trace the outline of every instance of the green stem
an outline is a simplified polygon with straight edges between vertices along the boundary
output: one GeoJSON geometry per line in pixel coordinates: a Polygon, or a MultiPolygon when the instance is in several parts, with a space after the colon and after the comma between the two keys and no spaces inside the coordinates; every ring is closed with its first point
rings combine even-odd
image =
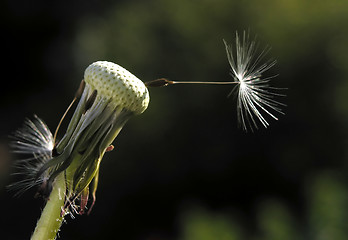
{"type": "Polygon", "coordinates": [[[62,174],[58,175],[53,185],[53,188],[45,207],[37,224],[34,232],[30,240],[46,240],[55,239],[58,232],[62,223],[63,219],[61,215],[62,208],[64,207],[66,185],[65,187],[64,173],[60,173],[62,174]]]}

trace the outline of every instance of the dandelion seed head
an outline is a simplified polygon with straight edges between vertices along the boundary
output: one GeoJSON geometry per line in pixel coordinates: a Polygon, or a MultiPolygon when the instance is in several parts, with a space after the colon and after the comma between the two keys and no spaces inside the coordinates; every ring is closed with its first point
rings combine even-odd
{"type": "Polygon", "coordinates": [[[122,67],[114,63],[105,61],[97,61],[88,66],[85,72],[84,79],[86,83],[91,85],[93,89],[97,89],[98,93],[108,98],[112,98],[115,105],[123,107],[137,114],[144,112],[148,106],[149,102],[149,95],[148,90],[143,82],[131,73],[122,67]]]}
{"type": "Polygon", "coordinates": [[[35,186],[39,186],[37,195],[48,198],[58,176],[64,176],[65,188],[59,190],[59,197],[65,200],[61,215],[83,214],[87,208],[87,203],[90,195],[93,198],[88,213],[95,203],[100,163],[105,152],[112,149],[111,144],[131,116],[144,112],[149,105],[149,94],[146,85],[127,70],[116,64],[105,61],[98,61],[89,65],[85,71],[84,78],[69,109],[76,100],[78,100],[75,111],[62,138],[56,141],[58,127],[53,137],[50,131],[44,122],[36,116],[34,120],[27,120],[23,128],[18,130],[14,135],[15,140],[12,147],[16,153],[30,155],[27,159],[19,160],[16,165],[18,170],[15,174],[24,176],[24,179],[10,185],[11,189],[18,189],[20,193],[35,186]]]}

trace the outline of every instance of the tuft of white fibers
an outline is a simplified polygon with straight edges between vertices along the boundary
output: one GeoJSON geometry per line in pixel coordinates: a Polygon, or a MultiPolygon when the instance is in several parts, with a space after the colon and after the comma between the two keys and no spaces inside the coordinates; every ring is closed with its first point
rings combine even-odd
{"type": "Polygon", "coordinates": [[[257,129],[260,122],[266,129],[269,125],[268,121],[263,115],[267,115],[276,120],[279,120],[276,116],[277,113],[284,114],[281,109],[284,104],[276,100],[277,97],[286,96],[278,92],[282,88],[273,88],[269,83],[273,77],[262,78],[262,74],[276,64],[275,60],[269,60],[262,63],[261,62],[270,49],[268,46],[257,55],[257,45],[255,41],[250,41],[249,34],[244,31],[241,39],[236,31],[236,42],[235,49],[224,40],[228,59],[231,70],[231,75],[237,84],[235,88],[230,92],[229,96],[237,90],[237,108],[238,122],[245,131],[257,129]]]}
{"type": "Polygon", "coordinates": [[[15,195],[19,195],[31,188],[43,184],[47,180],[44,175],[38,178],[37,174],[41,167],[50,160],[52,159],[52,151],[54,147],[54,140],[52,134],[47,126],[38,116],[34,115],[33,120],[26,119],[22,127],[16,131],[10,137],[14,140],[9,144],[13,150],[13,153],[22,155],[24,158],[16,160],[14,167],[17,171],[12,174],[21,176],[22,180],[12,183],[7,187],[11,190],[18,191],[15,195]]]}

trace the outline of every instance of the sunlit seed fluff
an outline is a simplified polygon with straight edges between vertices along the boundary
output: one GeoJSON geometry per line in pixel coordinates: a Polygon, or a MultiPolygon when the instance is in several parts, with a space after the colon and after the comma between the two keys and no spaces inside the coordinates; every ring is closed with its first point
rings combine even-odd
{"type": "MultiPolygon", "coordinates": [[[[264,49],[259,55],[256,55],[257,45],[255,41],[250,41],[249,36],[245,31],[241,39],[236,32],[236,44],[235,48],[224,41],[228,59],[231,69],[231,75],[238,84],[238,100],[237,105],[238,119],[240,124],[244,130],[258,128],[258,124],[261,123],[266,129],[269,125],[268,121],[264,115],[267,115],[276,120],[279,120],[276,116],[277,113],[283,114],[281,107],[286,105],[275,99],[278,97],[284,97],[284,94],[279,93],[280,88],[271,87],[269,83],[272,77],[263,78],[262,74],[276,64],[276,61],[266,61],[261,65],[261,61],[269,50],[269,48],[264,49]]],[[[230,96],[234,91],[232,89],[230,96]]]]}
{"type": "Polygon", "coordinates": [[[116,106],[120,106],[137,114],[144,112],[147,108],[149,103],[149,95],[148,90],[142,81],[135,76],[127,70],[120,66],[114,63],[106,61],[97,61],[88,66],[85,71],[84,78],[85,82],[98,91],[98,94],[103,96],[109,99],[112,99],[112,103],[116,106]]]}
{"type": "Polygon", "coordinates": [[[36,180],[36,174],[39,169],[52,158],[52,151],[54,147],[54,142],[52,134],[45,123],[38,117],[35,114],[33,120],[28,119],[24,122],[23,127],[18,129],[13,135],[9,136],[15,140],[10,143],[10,145],[14,154],[23,154],[27,158],[19,159],[14,163],[14,167],[16,170],[13,175],[21,176],[21,179],[7,186],[9,190],[17,191],[14,195],[19,195],[33,187],[42,184],[47,176],[43,176],[36,180]]]}

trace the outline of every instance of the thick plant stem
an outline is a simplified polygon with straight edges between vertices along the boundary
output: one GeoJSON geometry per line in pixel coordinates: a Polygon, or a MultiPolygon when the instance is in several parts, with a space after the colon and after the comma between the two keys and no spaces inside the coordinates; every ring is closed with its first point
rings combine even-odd
{"type": "Polygon", "coordinates": [[[55,239],[63,220],[63,218],[61,215],[62,208],[64,207],[65,197],[65,193],[66,187],[64,177],[64,173],[60,173],[62,174],[58,175],[53,185],[53,188],[48,200],[43,211],[39,220],[37,223],[35,230],[30,240],[48,240],[55,239]]]}

